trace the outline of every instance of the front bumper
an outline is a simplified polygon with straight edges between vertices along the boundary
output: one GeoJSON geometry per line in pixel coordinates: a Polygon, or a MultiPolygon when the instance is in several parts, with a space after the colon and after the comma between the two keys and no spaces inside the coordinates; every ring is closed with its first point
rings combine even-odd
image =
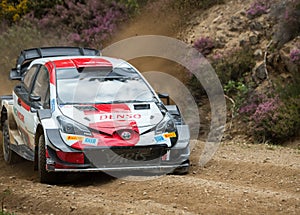
{"type": "Polygon", "coordinates": [[[141,171],[163,173],[170,173],[178,169],[183,168],[189,168],[189,164],[187,161],[186,163],[179,165],[166,165],[148,166],[144,166],[134,167],[130,166],[126,167],[114,167],[96,168],[76,169],[54,169],[51,171],[58,172],[122,172],[141,171]]]}
{"type": "Polygon", "coordinates": [[[124,172],[139,171],[163,173],[170,173],[178,169],[188,169],[189,165],[189,158],[190,154],[189,143],[183,144],[183,140],[179,141],[179,144],[171,148],[169,148],[165,145],[142,146],[134,147],[114,147],[90,148],[80,151],[67,146],[61,138],[58,130],[47,130],[47,147],[48,155],[46,168],[48,171],[59,172],[96,172],[100,171],[107,172],[124,172]],[[67,153],[84,153],[84,162],[79,164],[77,163],[72,163],[61,160],[56,153],[57,150],[63,151],[67,153]]]}

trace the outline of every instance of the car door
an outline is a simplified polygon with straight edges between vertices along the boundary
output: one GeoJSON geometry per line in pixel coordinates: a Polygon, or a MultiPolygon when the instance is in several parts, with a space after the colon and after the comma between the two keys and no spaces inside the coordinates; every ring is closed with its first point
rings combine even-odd
{"type": "MultiPolygon", "coordinates": [[[[37,125],[38,124],[37,119],[37,110],[40,109],[48,109],[50,105],[49,98],[49,74],[45,66],[41,66],[38,70],[35,78],[32,85],[32,89],[29,95],[30,111],[26,112],[25,119],[26,129],[26,131],[29,135],[31,144],[32,143],[34,143],[35,134],[37,125]]],[[[31,145],[33,150],[34,145],[31,145]]]]}
{"type": "MultiPolygon", "coordinates": [[[[49,73],[46,67],[45,66],[41,66],[38,71],[37,76],[34,82],[32,90],[30,97],[31,103],[31,107],[33,112],[38,109],[50,109],[50,90],[49,73]]],[[[34,132],[35,132],[35,130],[31,130],[34,132]]]]}
{"type": "Polygon", "coordinates": [[[33,151],[34,145],[34,139],[37,123],[37,109],[40,109],[49,106],[49,96],[47,95],[49,90],[49,77],[47,69],[43,66],[39,65],[35,65],[29,69],[24,78],[23,84],[22,84],[15,90],[16,96],[15,100],[18,105],[16,105],[16,109],[18,121],[19,130],[23,139],[24,143],[30,147],[33,151]]]}
{"type": "Polygon", "coordinates": [[[25,144],[30,146],[34,143],[31,143],[29,135],[27,131],[27,126],[28,126],[27,122],[28,120],[27,118],[29,114],[30,110],[29,94],[30,94],[35,77],[40,65],[33,65],[25,74],[22,83],[18,85],[14,88],[13,96],[14,102],[14,113],[19,132],[25,144]]]}

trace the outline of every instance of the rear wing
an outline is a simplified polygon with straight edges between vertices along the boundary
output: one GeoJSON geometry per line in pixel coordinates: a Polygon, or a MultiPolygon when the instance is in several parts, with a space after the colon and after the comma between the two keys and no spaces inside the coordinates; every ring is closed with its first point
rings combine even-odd
{"type": "Polygon", "coordinates": [[[100,56],[101,54],[99,50],[94,49],[90,48],[72,47],[43,47],[39,48],[34,48],[21,51],[21,52],[16,62],[16,68],[11,69],[11,73],[10,78],[13,80],[17,80],[21,79],[23,75],[27,68],[33,60],[40,58],[52,57],[67,56],[100,56]]]}

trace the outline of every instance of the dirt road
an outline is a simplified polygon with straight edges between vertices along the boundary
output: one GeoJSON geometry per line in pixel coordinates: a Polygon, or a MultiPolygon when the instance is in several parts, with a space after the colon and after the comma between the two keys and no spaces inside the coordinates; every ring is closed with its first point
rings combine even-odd
{"type": "Polygon", "coordinates": [[[300,150],[273,146],[245,144],[234,141],[223,143],[216,155],[204,168],[198,169],[197,162],[203,143],[198,140],[192,152],[192,169],[188,175],[169,175],[156,178],[139,178],[140,182],[129,178],[117,179],[105,174],[95,173],[91,174],[71,175],[62,178],[63,183],[55,185],[47,185],[38,183],[37,173],[33,171],[33,165],[29,162],[25,161],[9,167],[3,163],[3,156],[0,157],[0,194],[5,210],[19,214],[300,214],[300,150]]]}
{"type": "MultiPolygon", "coordinates": [[[[266,145],[255,145],[244,143],[243,138],[236,137],[236,139],[223,142],[213,159],[203,168],[199,168],[197,165],[204,143],[197,140],[191,156],[192,167],[189,174],[180,176],[176,175],[168,175],[156,178],[141,178],[137,181],[129,178],[117,179],[107,175],[99,173],[61,176],[62,183],[55,185],[40,184],[32,163],[24,161],[9,167],[4,163],[1,148],[0,152],[0,200],[5,210],[17,214],[137,214],[300,214],[300,150],[266,145]]],[[[176,22],[178,17],[164,22],[160,22],[163,18],[150,13],[142,16],[132,23],[130,28],[126,28],[112,41],[116,41],[132,36],[144,34],[155,34],[173,36],[172,23],[176,22]]],[[[9,92],[12,85],[8,87],[6,79],[0,79],[0,91],[1,95],[9,92]]],[[[163,71],[162,62],[154,63],[159,68],[151,68],[152,70],[163,71]]],[[[135,61],[143,70],[146,60],[142,61],[135,61]]]]}

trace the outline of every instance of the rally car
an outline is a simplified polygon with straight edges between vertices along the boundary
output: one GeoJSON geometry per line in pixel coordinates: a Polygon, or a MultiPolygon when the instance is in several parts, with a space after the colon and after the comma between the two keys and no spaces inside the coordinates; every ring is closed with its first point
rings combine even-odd
{"type": "Polygon", "coordinates": [[[176,105],[163,104],[162,100],[169,100],[168,95],[156,93],[137,69],[124,60],[102,56],[98,50],[86,48],[70,47],[45,47],[23,50],[17,60],[16,68],[12,69],[10,73],[10,79],[19,81],[13,90],[12,95],[0,96],[1,112],[0,122],[3,135],[3,154],[5,162],[9,164],[13,163],[18,156],[34,162],[35,169],[39,172],[40,181],[44,183],[51,183],[56,181],[55,172],[80,172],[97,171],[112,172],[133,171],[166,172],[187,173],[189,168],[189,158],[190,154],[189,143],[190,136],[188,127],[185,123],[176,105]]]}

